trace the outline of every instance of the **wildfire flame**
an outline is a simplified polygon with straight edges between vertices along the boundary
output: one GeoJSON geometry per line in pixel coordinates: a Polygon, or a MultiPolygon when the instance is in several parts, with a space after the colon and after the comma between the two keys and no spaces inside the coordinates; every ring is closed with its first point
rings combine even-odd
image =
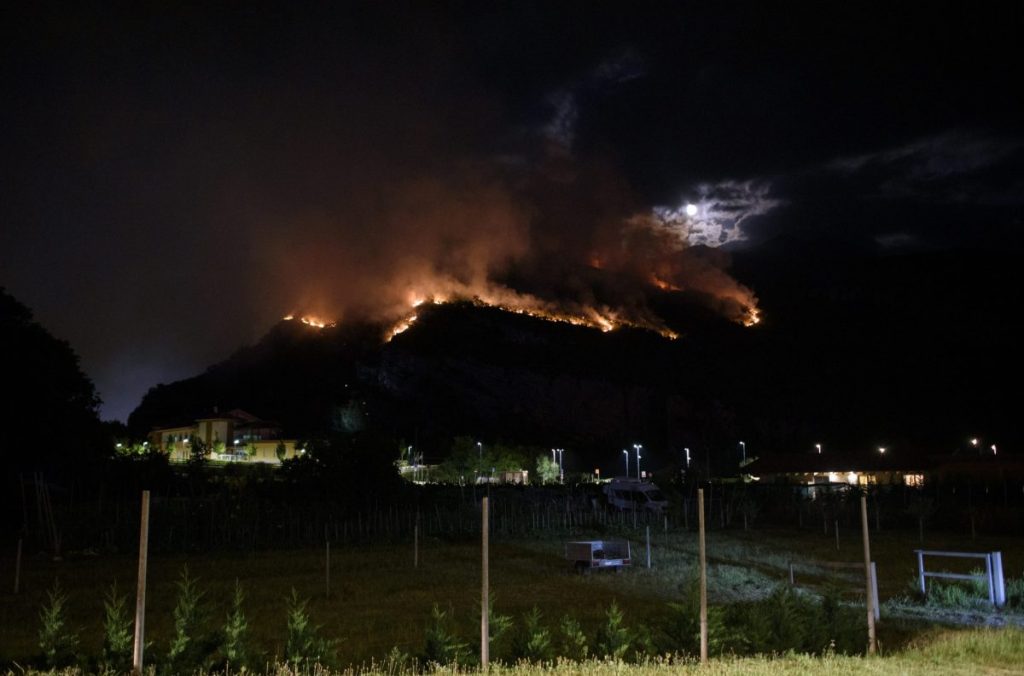
{"type": "MultiPolygon", "coordinates": [[[[319,329],[336,326],[336,321],[326,320],[316,316],[308,315],[300,317],[300,321],[304,324],[319,329]]],[[[283,321],[291,321],[295,319],[295,315],[290,314],[283,317],[283,321]]]]}
{"type": "MultiPolygon", "coordinates": [[[[424,304],[441,305],[457,300],[464,300],[478,306],[496,308],[507,312],[524,315],[547,321],[557,322],[597,329],[603,332],[610,332],[621,327],[641,328],[654,331],[669,339],[678,339],[678,334],[663,326],[644,325],[637,322],[622,319],[610,310],[600,311],[591,307],[578,314],[561,311],[545,306],[543,301],[527,296],[519,296],[520,303],[513,303],[506,300],[476,296],[469,298],[463,298],[456,296],[430,296],[414,294],[408,305],[414,311],[424,304]]],[[[385,341],[389,342],[396,336],[408,330],[419,316],[412,312],[391,325],[385,333],[385,341]]]]}
{"type": "MultiPolygon", "coordinates": [[[[610,308],[581,307],[576,313],[557,308],[542,300],[526,294],[498,293],[484,295],[410,293],[408,303],[409,311],[391,324],[385,331],[384,340],[388,342],[409,329],[418,319],[417,309],[426,304],[441,305],[457,301],[469,302],[477,306],[494,308],[543,320],[596,329],[607,333],[622,327],[638,328],[651,331],[671,340],[677,339],[679,334],[659,323],[647,322],[624,318],[610,308]]],[[[283,317],[284,321],[298,320],[305,325],[318,329],[337,326],[337,322],[312,315],[297,316],[292,313],[283,317]]],[[[762,318],[760,310],[753,306],[744,306],[742,315],[736,320],[747,328],[760,324],[762,318]]],[[[652,274],[650,280],[652,284],[665,291],[680,291],[680,288],[652,274]]]]}
{"type": "Polygon", "coordinates": [[[651,275],[651,283],[658,288],[665,291],[681,291],[682,288],[660,278],[656,275],[651,275]]]}

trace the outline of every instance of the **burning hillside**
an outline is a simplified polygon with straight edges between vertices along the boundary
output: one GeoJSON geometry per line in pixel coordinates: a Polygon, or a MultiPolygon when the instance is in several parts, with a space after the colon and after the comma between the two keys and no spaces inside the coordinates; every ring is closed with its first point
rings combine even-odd
{"type": "Polygon", "coordinates": [[[372,204],[362,204],[359,196],[336,210],[315,215],[315,237],[303,242],[290,241],[272,252],[289,256],[281,267],[294,267],[299,260],[304,274],[288,277],[276,291],[281,302],[308,309],[310,325],[327,324],[323,316],[387,324],[393,337],[415,323],[418,304],[466,301],[549,320],[611,331],[619,327],[639,327],[673,339],[683,327],[673,326],[655,308],[665,295],[681,294],[736,323],[752,326],[760,320],[756,295],[727,272],[731,257],[717,245],[743,239],[741,225],[748,216],[766,212],[773,204],[758,190],[730,192],[728,201],[707,187],[695,191],[701,199],[676,210],[641,204],[615,174],[550,157],[542,166],[521,171],[474,165],[437,178],[411,180],[385,189],[372,204]],[[745,210],[736,203],[748,193],[761,201],[745,210]],[[718,239],[707,235],[717,227],[718,239]]]}

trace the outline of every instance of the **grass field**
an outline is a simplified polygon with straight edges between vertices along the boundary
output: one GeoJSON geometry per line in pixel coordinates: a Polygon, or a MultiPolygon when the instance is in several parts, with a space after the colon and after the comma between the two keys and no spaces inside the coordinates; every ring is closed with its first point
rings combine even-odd
{"type": "MultiPolygon", "coordinates": [[[[171,634],[176,579],[185,563],[207,593],[214,622],[222,622],[235,578],[241,581],[248,596],[245,607],[255,642],[270,662],[283,646],[285,598],[292,588],[310,600],[310,613],[326,637],[337,638],[341,664],[363,664],[382,659],[394,646],[411,655],[421,655],[432,604],[451,609],[459,634],[471,645],[478,634],[479,544],[427,539],[421,544],[419,569],[413,569],[412,545],[332,548],[331,595],[325,596],[324,551],[284,551],[192,556],[153,556],[150,561],[146,629],[155,654],[163,650],[171,634]]],[[[695,570],[696,535],[685,532],[652,534],[653,569],[644,568],[643,534],[632,534],[635,566],[620,574],[573,575],[561,555],[565,537],[492,542],[491,559],[492,598],[496,612],[519,619],[536,604],[551,625],[567,612],[576,616],[590,636],[595,633],[613,599],[624,609],[628,624],[655,623],[695,570]]],[[[38,652],[38,612],[48,590],[58,578],[69,595],[70,626],[79,629],[83,654],[99,653],[103,594],[113,581],[134,599],[135,556],[77,553],[55,563],[43,554],[24,557],[21,595],[12,595],[13,558],[2,559],[4,589],[0,599],[0,661],[23,664],[38,652]]],[[[815,564],[825,561],[858,561],[861,556],[859,533],[844,534],[837,554],[834,537],[809,531],[748,531],[711,532],[708,537],[710,603],[721,604],[758,598],[788,580],[789,562],[795,562],[798,585],[816,587],[830,575],[815,564]]],[[[904,594],[915,567],[916,534],[884,532],[872,535],[873,558],[878,562],[881,599],[904,594]]],[[[1019,577],[1024,566],[1024,545],[1016,538],[969,539],[945,535],[926,539],[926,547],[981,551],[1002,550],[1007,575],[1019,577]]],[[[920,621],[893,620],[883,617],[878,630],[883,650],[895,652],[927,629],[920,621]]],[[[835,658],[835,669],[874,669],[860,661],[835,658]]],[[[787,673],[810,673],[817,668],[794,659],[787,673]]],[[[862,573],[846,571],[852,595],[863,583],[862,573]]],[[[735,668],[753,668],[764,661],[740,661],[735,668]]],[[[947,649],[954,644],[945,639],[932,647],[947,649]]],[[[756,671],[724,671],[712,673],[763,673],[756,671]]]]}
{"type": "MultiPolygon", "coordinates": [[[[578,674],[592,674],[598,676],[658,676],[670,674],[696,674],[711,676],[773,676],[777,674],[815,676],[819,674],[843,675],[870,675],[941,676],[975,674],[1001,675],[1020,674],[1024,668],[1024,632],[1015,628],[933,632],[900,651],[878,657],[788,655],[744,658],[725,657],[714,659],[704,666],[693,660],[657,658],[640,664],[627,664],[612,661],[562,662],[538,665],[522,663],[510,666],[493,665],[488,673],[512,676],[570,676],[578,674]]],[[[355,673],[400,675],[413,672],[385,663],[340,671],[312,670],[318,676],[330,676],[355,673]]],[[[57,672],[40,672],[30,669],[21,673],[31,676],[79,676],[80,671],[71,669],[57,672]]],[[[275,676],[296,676],[300,673],[278,664],[267,671],[275,676]]],[[[426,673],[453,674],[461,672],[451,667],[426,668],[426,673]]]]}

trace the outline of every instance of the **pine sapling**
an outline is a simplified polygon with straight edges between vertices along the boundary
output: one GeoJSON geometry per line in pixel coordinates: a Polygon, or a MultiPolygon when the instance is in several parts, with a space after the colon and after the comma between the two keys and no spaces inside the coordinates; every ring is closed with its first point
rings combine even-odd
{"type": "Polygon", "coordinates": [[[167,657],[169,670],[173,673],[191,671],[208,666],[206,663],[216,645],[206,628],[207,620],[207,611],[203,602],[205,592],[199,590],[196,580],[190,577],[186,564],[176,585],[178,590],[176,605],[173,611],[174,635],[169,646],[167,657]]]}
{"type": "Polygon", "coordinates": [[[45,664],[48,668],[53,669],[71,665],[76,659],[75,652],[78,642],[77,632],[72,631],[68,626],[66,614],[67,595],[61,589],[59,581],[55,581],[54,586],[47,594],[48,599],[40,611],[40,617],[41,627],[39,633],[39,644],[42,651],[45,664]]]}
{"type": "Polygon", "coordinates": [[[309,599],[299,599],[296,590],[292,588],[291,596],[287,600],[286,620],[287,636],[285,651],[285,659],[297,670],[318,664],[325,665],[334,661],[334,646],[332,641],[319,637],[319,627],[313,624],[307,609],[309,599]]]}
{"type": "Polygon", "coordinates": [[[433,662],[441,665],[458,664],[464,663],[467,652],[467,643],[461,642],[451,627],[447,612],[442,610],[436,603],[432,606],[431,617],[431,623],[427,628],[425,634],[426,641],[425,652],[425,658],[427,662],[433,662]]]}
{"type": "Polygon", "coordinates": [[[131,665],[133,646],[133,623],[127,607],[127,596],[118,593],[116,581],[111,586],[104,598],[103,604],[104,612],[104,640],[101,659],[101,664],[106,671],[121,672],[128,671],[131,665]]]}
{"type": "Polygon", "coordinates": [[[589,655],[589,642],[578,621],[570,615],[567,615],[562,618],[560,626],[562,637],[562,647],[561,656],[578,661],[583,661],[587,659],[589,655]]]}
{"type": "Polygon", "coordinates": [[[623,613],[614,600],[606,612],[606,622],[601,634],[600,647],[602,654],[615,660],[621,660],[627,655],[632,639],[631,633],[625,625],[623,613]]]}
{"type": "Polygon", "coordinates": [[[236,579],[231,604],[223,630],[222,652],[228,666],[245,670],[249,665],[250,660],[249,641],[249,625],[242,606],[245,598],[243,590],[237,578],[236,579]]]}
{"type": "Polygon", "coordinates": [[[538,607],[534,606],[529,612],[524,615],[524,623],[520,653],[522,657],[532,662],[541,662],[552,659],[552,644],[550,631],[542,623],[542,614],[538,607]]]}

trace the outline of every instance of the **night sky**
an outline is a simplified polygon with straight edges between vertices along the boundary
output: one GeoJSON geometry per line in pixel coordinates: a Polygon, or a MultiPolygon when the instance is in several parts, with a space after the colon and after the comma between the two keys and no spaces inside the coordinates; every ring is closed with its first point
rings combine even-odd
{"type": "MultiPolygon", "coordinates": [[[[1021,105],[1020,13],[1005,5],[973,3],[935,15],[935,7],[866,9],[849,2],[795,15],[770,3],[735,9],[608,3],[486,3],[442,10],[435,3],[350,5],[311,13],[297,2],[280,8],[121,10],[4,8],[0,239],[0,285],[33,309],[41,323],[76,349],[103,397],[102,417],[124,419],[150,386],[190,375],[264,333],[282,315],[303,310],[338,317],[372,316],[403,302],[420,281],[477,289],[517,275],[549,298],[573,288],[573,303],[587,302],[589,291],[568,282],[563,269],[617,257],[626,277],[667,264],[680,282],[727,295],[759,290],[720,261],[707,270],[703,245],[753,256],[772,242],[821,241],[880,257],[911,251],[1018,254],[1024,237],[1024,109],[1021,105]],[[640,226],[644,242],[621,243],[640,226]]],[[[631,291],[612,303],[643,313],[631,291]]],[[[991,317],[995,325],[1020,308],[1003,309],[991,317]]]]}

